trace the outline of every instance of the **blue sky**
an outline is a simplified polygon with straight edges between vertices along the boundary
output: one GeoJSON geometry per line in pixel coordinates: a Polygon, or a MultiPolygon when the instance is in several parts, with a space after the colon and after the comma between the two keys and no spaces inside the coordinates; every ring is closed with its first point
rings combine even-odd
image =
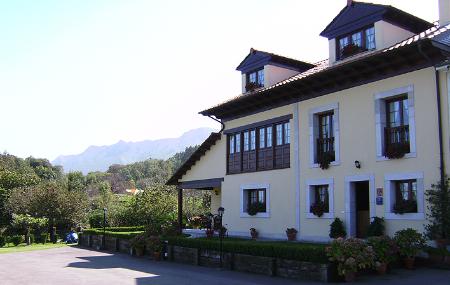
{"type": "MultiPolygon", "coordinates": [[[[152,1],[134,0],[20,1],[0,0],[0,150],[23,157],[32,156],[52,159],[61,154],[77,154],[90,145],[112,144],[120,140],[133,141],[179,136],[185,131],[199,127],[218,127],[215,122],[196,113],[240,93],[240,75],[235,68],[252,47],[311,62],[327,58],[328,48],[326,39],[320,37],[319,33],[346,4],[345,0],[300,1],[296,0],[238,0],[218,1],[204,0],[152,1]]],[[[438,20],[437,0],[372,1],[372,2],[392,5],[429,21],[438,20]]]]}

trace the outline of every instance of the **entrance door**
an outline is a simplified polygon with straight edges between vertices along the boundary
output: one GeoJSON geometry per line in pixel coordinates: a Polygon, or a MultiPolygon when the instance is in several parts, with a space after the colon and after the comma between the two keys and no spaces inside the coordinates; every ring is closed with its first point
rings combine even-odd
{"type": "Polygon", "coordinates": [[[356,219],[356,238],[367,238],[367,230],[370,223],[370,219],[369,192],[369,181],[359,181],[357,182],[353,182],[354,184],[352,188],[354,189],[355,201],[354,208],[356,219]]]}

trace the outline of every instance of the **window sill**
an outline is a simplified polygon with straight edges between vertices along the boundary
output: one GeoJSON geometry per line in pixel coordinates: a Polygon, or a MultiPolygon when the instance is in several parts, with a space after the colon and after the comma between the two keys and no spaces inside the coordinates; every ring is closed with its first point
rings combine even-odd
{"type": "MultiPolygon", "coordinates": [[[[338,166],[340,165],[340,161],[332,161],[331,163],[330,161],[330,166],[338,166]]],[[[311,164],[310,167],[311,168],[320,168],[320,165],[317,163],[313,163],[315,164],[311,164]]]]}
{"type": "Polygon", "coordinates": [[[424,213],[413,213],[397,214],[390,212],[389,213],[385,213],[385,218],[389,220],[424,220],[425,218],[425,217],[424,213]]]}
{"type": "Polygon", "coordinates": [[[312,213],[307,213],[306,217],[309,219],[332,219],[334,218],[334,214],[332,213],[325,213],[320,217],[317,216],[312,213]]]}
{"type": "Polygon", "coordinates": [[[384,156],[377,156],[376,162],[384,161],[392,161],[399,160],[403,159],[416,158],[417,156],[416,152],[411,152],[406,154],[405,153],[404,157],[395,159],[390,159],[384,156]]]}
{"type": "Polygon", "coordinates": [[[257,213],[257,214],[252,216],[248,214],[245,212],[241,212],[240,217],[243,218],[270,218],[270,213],[268,212],[261,213],[257,213]]]}

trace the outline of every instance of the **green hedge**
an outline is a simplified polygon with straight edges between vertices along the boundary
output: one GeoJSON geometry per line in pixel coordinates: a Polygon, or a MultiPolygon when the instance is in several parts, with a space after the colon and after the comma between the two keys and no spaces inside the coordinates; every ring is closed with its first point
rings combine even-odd
{"type": "MultiPolygon", "coordinates": [[[[106,231],[105,234],[106,236],[119,238],[124,239],[130,239],[137,235],[141,233],[143,233],[143,231],[131,231],[127,232],[123,231],[124,232],[110,231],[106,231]]],[[[85,229],[82,234],[97,235],[103,235],[103,229],[85,229]]]]}
{"type": "MultiPolygon", "coordinates": [[[[279,258],[325,264],[329,262],[325,252],[326,245],[320,244],[295,243],[291,242],[275,242],[255,241],[239,239],[233,239],[225,238],[223,242],[223,251],[258,256],[279,258]]],[[[205,249],[212,250],[220,250],[220,243],[218,239],[195,238],[175,237],[167,238],[169,244],[184,247],[205,249]]]]}
{"type": "MultiPolygon", "coordinates": [[[[131,226],[129,227],[106,227],[106,231],[115,232],[131,232],[144,231],[145,229],[145,227],[143,226],[131,226]]],[[[93,228],[93,229],[101,231],[103,231],[103,228],[101,227],[97,228],[93,228]]]]}

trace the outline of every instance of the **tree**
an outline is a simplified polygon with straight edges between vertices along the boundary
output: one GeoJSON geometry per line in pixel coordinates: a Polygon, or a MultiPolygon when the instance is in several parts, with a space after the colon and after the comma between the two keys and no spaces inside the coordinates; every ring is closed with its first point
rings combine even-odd
{"type": "Polygon", "coordinates": [[[83,172],[77,171],[73,172],[68,173],[67,177],[68,183],[68,190],[71,191],[78,191],[85,190],[86,184],[85,178],[82,173],[83,172]]]}
{"type": "Polygon", "coordinates": [[[25,235],[25,240],[28,245],[31,243],[30,238],[31,233],[40,233],[47,227],[48,223],[48,218],[35,218],[27,214],[23,215],[19,215],[13,214],[13,218],[11,224],[12,227],[17,233],[25,235]]]}
{"type": "Polygon", "coordinates": [[[44,217],[48,218],[50,227],[57,226],[61,229],[66,230],[79,224],[85,221],[89,206],[87,194],[83,191],[69,191],[63,183],[52,181],[29,187],[19,188],[12,190],[7,202],[7,209],[12,214],[27,214],[36,217],[44,217]]]}
{"type": "Polygon", "coordinates": [[[437,184],[432,184],[432,188],[426,191],[426,199],[428,203],[428,216],[430,223],[426,225],[427,235],[430,239],[450,239],[450,187],[449,178],[445,177],[444,179],[437,184]]]}

